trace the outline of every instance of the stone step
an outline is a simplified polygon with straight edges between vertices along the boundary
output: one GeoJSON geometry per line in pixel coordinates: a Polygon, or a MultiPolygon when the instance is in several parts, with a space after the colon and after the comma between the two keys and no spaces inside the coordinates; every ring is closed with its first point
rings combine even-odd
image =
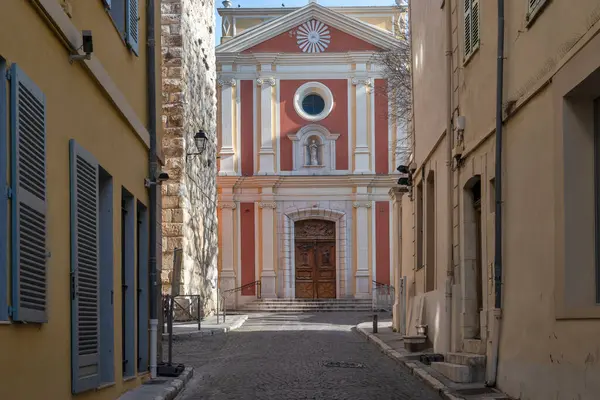
{"type": "Polygon", "coordinates": [[[271,302],[274,303],[361,303],[359,304],[366,303],[372,303],[372,300],[368,299],[363,300],[343,299],[263,299],[259,300],[252,301],[255,303],[271,302]]]}
{"type": "Polygon", "coordinates": [[[458,383],[469,383],[473,382],[473,378],[471,374],[470,368],[468,366],[449,363],[447,362],[431,362],[431,367],[452,381],[458,383]]]}
{"type": "Polygon", "coordinates": [[[304,310],[308,311],[315,310],[330,310],[351,311],[355,310],[364,311],[371,311],[371,309],[367,307],[290,307],[251,307],[247,306],[240,309],[245,310],[263,310],[267,311],[274,310],[283,310],[281,311],[290,310],[304,310]]]}
{"type": "Polygon", "coordinates": [[[277,313],[303,313],[326,312],[370,312],[370,309],[324,309],[316,308],[314,309],[243,309],[244,312],[252,313],[256,312],[258,313],[262,312],[277,313]]]}
{"type": "Polygon", "coordinates": [[[485,355],[465,353],[445,353],[444,361],[449,363],[463,365],[471,367],[476,367],[485,368],[486,361],[486,357],[485,355]]]}
{"type": "Polygon", "coordinates": [[[482,355],[486,354],[486,343],[483,341],[479,339],[464,339],[463,342],[463,350],[465,353],[478,354],[482,355]]]}

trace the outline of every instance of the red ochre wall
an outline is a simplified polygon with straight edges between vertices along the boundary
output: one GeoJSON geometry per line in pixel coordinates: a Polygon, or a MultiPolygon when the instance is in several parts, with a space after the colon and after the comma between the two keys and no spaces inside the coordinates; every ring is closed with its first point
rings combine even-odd
{"type": "Polygon", "coordinates": [[[388,97],[386,88],[387,84],[387,81],[383,79],[375,79],[375,108],[374,112],[375,124],[375,174],[388,174],[389,170],[388,130],[388,97]]]}
{"type": "Polygon", "coordinates": [[[241,122],[241,174],[244,176],[252,176],[254,173],[254,143],[253,126],[254,128],[253,109],[254,100],[253,91],[253,80],[241,80],[240,84],[241,122]]]}
{"type": "MultiPolygon", "coordinates": [[[[255,214],[254,203],[248,202],[250,203],[240,203],[241,236],[240,241],[242,243],[241,248],[241,285],[243,285],[254,282],[256,280],[255,275],[255,214]]],[[[242,295],[255,295],[255,286],[250,287],[242,290],[242,295]]]]}
{"type": "Polygon", "coordinates": [[[375,220],[376,226],[376,280],[377,282],[389,285],[390,283],[390,244],[389,235],[390,213],[390,208],[389,201],[376,201],[376,216],[375,220]]]}
{"type": "MultiPolygon", "coordinates": [[[[341,135],[336,142],[336,170],[348,170],[348,83],[347,79],[328,79],[326,80],[315,80],[325,85],[331,90],[334,100],[334,104],[332,112],[324,119],[315,123],[325,127],[332,133],[337,133],[341,135]]],[[[293,149],[292,142],[286,135],[298,132],[302,127],[312,123],[303,119],[296,113],[293,103],[293,97],[297,89],[303,84],[312,81],[304,80],[280,80],[280,163],[282,171],[291,171],[293,168],[293,149]]]]}

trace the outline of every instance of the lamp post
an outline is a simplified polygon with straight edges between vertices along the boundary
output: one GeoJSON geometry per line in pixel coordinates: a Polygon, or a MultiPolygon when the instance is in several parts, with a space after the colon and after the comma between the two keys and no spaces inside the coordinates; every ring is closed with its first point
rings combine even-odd
{"type": "MultiPolygon", "coordinates": [[[[206,149],[208,138],[204,130],[200,129],[194,136],[194,141],[197,151],[198,152],[186,153],[186,162],[192,156],[202,155],[206,149]]],[[[212,164],[212,160],[208,160],[206,164],[209,168],[212,164]]],[[[221,156],[216,156],[217,160],[221,156]]]]}

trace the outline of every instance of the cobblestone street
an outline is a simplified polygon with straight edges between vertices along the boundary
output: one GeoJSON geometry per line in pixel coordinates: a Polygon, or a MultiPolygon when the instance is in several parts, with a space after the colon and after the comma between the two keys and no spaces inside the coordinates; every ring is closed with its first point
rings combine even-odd
{"type": "Polygon", "coordinates": [[[359,399],[436,400],[440,398],[435,392],[409,373],[409,371],[384,355],[373,345],[351,330],[353,326],[370,318],[370,314],[354,313],[318,313],[314,314],[252,314],[246,323],[240,329],[225,335],[180,339],[174,342],[174,360],[195,368],[194,377],[177,400],[220,399],[280,399],[285,400],[308,399],[359,399]]]}

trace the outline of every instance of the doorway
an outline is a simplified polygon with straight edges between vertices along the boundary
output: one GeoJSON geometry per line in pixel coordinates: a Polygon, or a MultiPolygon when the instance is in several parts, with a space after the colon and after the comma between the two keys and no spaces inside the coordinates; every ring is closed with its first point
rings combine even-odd
{"type": "Polygon", "coordinates": [[[465,186],[464,223],[464,238],[465,242],[464,251],[464,298],[464,339],[481,339],[480,319],[480,315],[483,308],[483,277],[482,228],[481,197],[481,179],[478,174],[469,180],[465,186]]]}
{"type": "Polygon", "coordinates": [[[323,220],[303,220],[295,222],[295,290],[296,298],[303,299],[327,299],[336,298],[336,253],[335,222],[323,220]]]}

